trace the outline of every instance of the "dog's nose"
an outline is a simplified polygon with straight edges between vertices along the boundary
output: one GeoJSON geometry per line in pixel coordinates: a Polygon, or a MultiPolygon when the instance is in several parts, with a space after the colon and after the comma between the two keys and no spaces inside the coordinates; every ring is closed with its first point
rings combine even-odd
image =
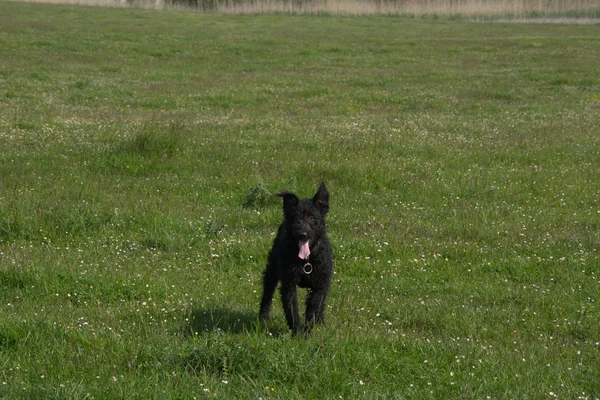
{"type": "Polygon", "coordinates": [[[308,239],[308,234],[305,232],[299,232],[298,234],[298,238],[303,241],[308,239]]]}

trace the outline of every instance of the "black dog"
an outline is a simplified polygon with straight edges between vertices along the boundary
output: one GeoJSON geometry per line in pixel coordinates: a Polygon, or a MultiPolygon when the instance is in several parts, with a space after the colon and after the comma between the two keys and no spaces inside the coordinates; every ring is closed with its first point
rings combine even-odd
{"type": "Polygon", "coordinates": [[[293,334],[297,334],[301,327],[299,316],[297,297],[297,287],[308,288],[309,292],[306,302],[305,333],[309,334],[316,322],[324,324],[324,308],[333,269],[333,253],[325,229],[325,217],[329,209],[329,192],[323,182],[312,199],[300,199],[292,192],[282,192],[277,195],[283,198],[284,221],[280,226],[268,259],[268,263],[263,275],[263,293],[259,315],[262,320],[268,320],[274,291],[279,281],[281,281],[281,297],[287,323],[293,334]]]}

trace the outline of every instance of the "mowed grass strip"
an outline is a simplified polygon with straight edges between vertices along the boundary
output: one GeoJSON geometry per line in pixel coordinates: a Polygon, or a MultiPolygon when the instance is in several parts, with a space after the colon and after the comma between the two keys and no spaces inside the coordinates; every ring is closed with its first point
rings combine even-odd
{"type": "Polygon", "coordinates": [[[600,396],[599,230],[600,90],[600,34],[595,26],[481,24],[382,17],[343,18],[327,16],[232,16],[40,5],[0,2],[0,375],[0,398],[58,398],[249,398],[596,398],[600,396]],[[327,324],[307,340],[290,337],[277,302],[269,326],[261,329],[256,323],[262,269],[281,216],[281,204],[272,194],[287,188],[307,197],[323,179],[332,193],[328,228],[335,253],[335,274],[327,309],[327,324]]]}

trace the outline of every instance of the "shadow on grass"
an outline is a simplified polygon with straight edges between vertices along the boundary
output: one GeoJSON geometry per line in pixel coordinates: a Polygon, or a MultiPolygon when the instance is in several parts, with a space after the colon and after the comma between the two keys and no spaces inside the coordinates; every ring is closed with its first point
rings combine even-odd
{"type": "Polygon", "coordinates": [[[239,311],[221,308],[213,309],[198,309],[193,311],[187,325],[183,330],[189,335],[193,335],[214,332],[224,332],[232,334],[240,334],[259,331],[268,332],[274,336],[279,336],[287,332],[287,330],[277,327],[272,326],[273,324],[264,325],[259,323],[257,315],[253,313],[239,311]]]}
{"type": "Polygon", "coordinates": [[[181,355],[177,360],[190,374],[205,377],[210,377],[217,380],[226,380],[233,376],[245,375],[253,380],[258,379],[255,371],[263,371],[265,365],[271,365],[269,346],[256,346],[256,340],[263,343],[263,336],[283,336],[286,332],[284,326],[278,327],[264,327],[259,323],[257,313],[236,311],[232,309],[217,308],[197,309],[192,312],[183,330],[185,336],[194,336],[193,346],[188,354],[181,355]]]}

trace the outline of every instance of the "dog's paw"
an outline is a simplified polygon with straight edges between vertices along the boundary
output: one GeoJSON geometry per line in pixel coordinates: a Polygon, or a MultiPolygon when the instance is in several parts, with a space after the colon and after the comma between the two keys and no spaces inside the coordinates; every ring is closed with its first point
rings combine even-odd
{"type": "Polygon", "coordinates": [[[302,330],[298,335],[307,340],[310,339],[310,338],[312,334],[312,329],[306,329],[306,328],[302,330]]]}

